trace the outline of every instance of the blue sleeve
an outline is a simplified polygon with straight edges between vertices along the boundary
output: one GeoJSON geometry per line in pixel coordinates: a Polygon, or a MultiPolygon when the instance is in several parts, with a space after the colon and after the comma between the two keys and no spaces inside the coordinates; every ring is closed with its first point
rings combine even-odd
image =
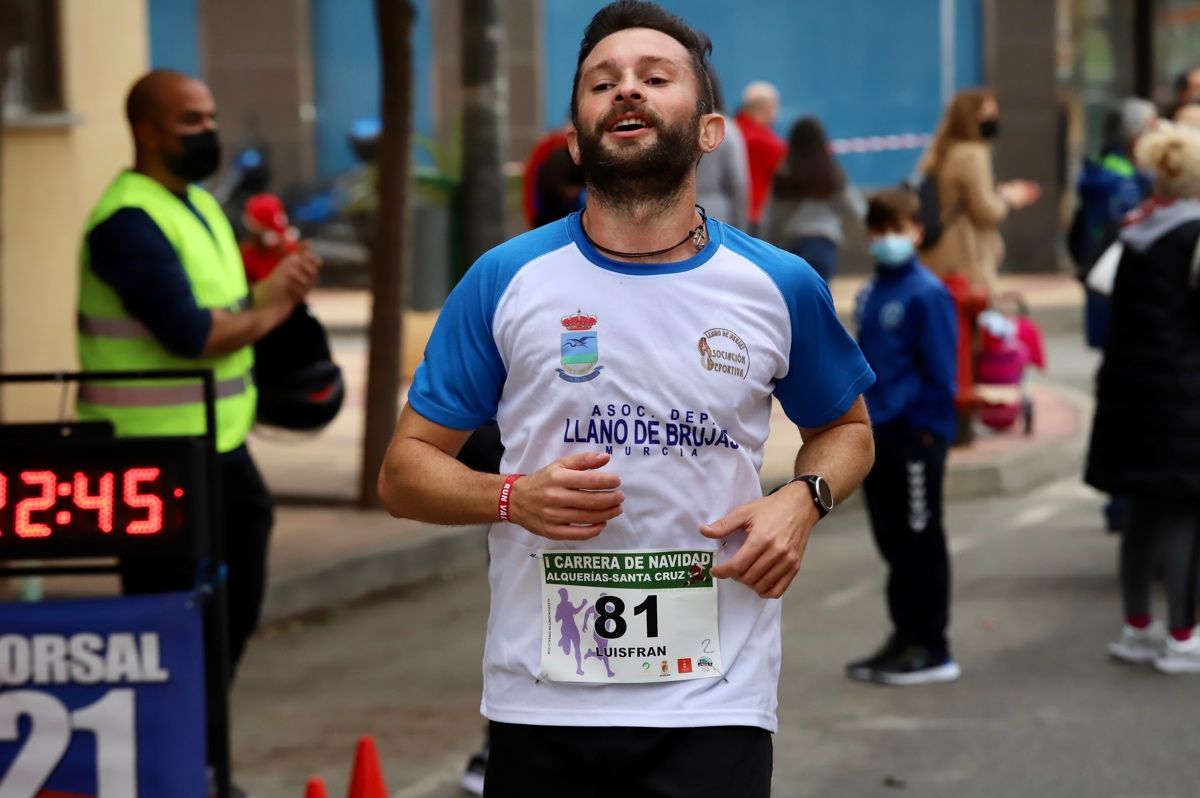
{"type": "Polygon", "coordinates": [[[858,346],[839,320],[828,287],[815,271],[800,259],[767,270],[781,291],[790,316],[792,334],[789,369],[786,375],[777,381],[774,392],[789,418],[800,427],[813,428],[830,423],[848,411],[858,397],[875,382],[875,376],[858,346]]]}
{"type": "Polygon", "coordinates": [[[212,323],[211,312],[197,305],[186,272],[171,244],[149,215],[137,208],[122,208],[91,230],[87,238],[90,264],[95,274],[115,290],[129,314],[142,323],[167,350],[182,357],[195,358],[200,356],[208,339],[212,323]]]}
{"type": "Polygon", "coordinates": [[[493,336],[493,317],[500,297],[511,276],[503,280],[494,253],[488,253],[475,263],[450,294],[441,310],[408,394],[408,402],[415,411],[427,419],[443,426],[460,430],[473,430],[493,419],[507,374],[493,336]]]}
{"type": "Polygon", "coordinates": [[[927,385],[952,400],[957,392],[957,365],[958,323],[956,309],[948,291],[943,285],[937,283],[915,297],[913,308],[917,313],[917,344],[927,385]]]}

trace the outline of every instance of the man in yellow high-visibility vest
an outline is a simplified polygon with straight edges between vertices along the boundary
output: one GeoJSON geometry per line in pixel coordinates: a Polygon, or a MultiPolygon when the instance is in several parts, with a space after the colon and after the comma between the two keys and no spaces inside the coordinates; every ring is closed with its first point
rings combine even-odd
{"type": "MultiPolygon", "coordinates": [[[[176,72],[156,69],[138,80],[129,93],[126,110],[135,148],[135,165],[117,176],[89,216],[81,254],[78,337],[81,366],[85,371],[211,368],[217,381],[217,447],[219,452],[220,506],[214,523],[224,542],[228,569],[231,674],[257,624],[265,586],[268,543],[273,520],[273,502],[244,442],[256,409],[253,344],[284,321],[315,284],[321,263],[305,246],[249,291],[234,233],[215,198],[194,183],[213,175],[221,161],[214,100],[206,84],[176,72]]],[[[118,435],[200,435],[204,430],[204,406],[199,383],[83,383],[78,399],[79,418],[111,421],[118,435]]],[[[195,577],[183,563],[124,563],[123,581],[127,593],[187,588],[195,577]]]]}

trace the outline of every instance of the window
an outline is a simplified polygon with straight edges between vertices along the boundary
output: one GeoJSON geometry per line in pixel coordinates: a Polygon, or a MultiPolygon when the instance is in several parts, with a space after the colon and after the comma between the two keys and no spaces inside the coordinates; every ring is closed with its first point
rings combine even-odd
{"type": "Polygon", "coordinates": [[[7,117],[59,111],[63,110],[59,48],[59,3],[52,0],[3,0],[4,16],[0,23],[8,28],[6,38],[11,44],[6,61],[0,68],[6,68],[4,84],[4,112],[7,117]]]}

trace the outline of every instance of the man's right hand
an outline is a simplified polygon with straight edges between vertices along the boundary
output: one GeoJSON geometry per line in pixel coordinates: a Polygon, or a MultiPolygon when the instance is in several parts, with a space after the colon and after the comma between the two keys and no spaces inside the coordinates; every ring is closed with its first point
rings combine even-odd
{"type": "Polygon", "coordinates": [[[256,292],[256,303],[263,305],[296,304],[304,300],[316,283],[322,263],[321,258],[312,251],[310,243],[306,241],[301,243],[297,251],[283,258],[271,273],[260,283],[256,292]]]}
{"type": "Polygon", "coordinates": [[[608,522],[622,513],[624,494],[619,490],[620,480],[616,474],[599,472],[611,459],[609,455],[598,453],[582,453],[568,456],[514,482],[509,502],[510,520],[534,534],[553,540],[587,540],[599,535],[608,522]]]}
{"type": "Polygon", "coordinates": [[[202,355],[206,357],[221,356],[258,341],[284,322],[293,312],[296,305],[304,299],[315,284],[321,265],[321,258],[312,252],[309,243],[303,242],[297,252],[282,259],[269,276],[254,285],[252,307],[237,313],[218,308],[211,309],[212,325],[202,355]]]}

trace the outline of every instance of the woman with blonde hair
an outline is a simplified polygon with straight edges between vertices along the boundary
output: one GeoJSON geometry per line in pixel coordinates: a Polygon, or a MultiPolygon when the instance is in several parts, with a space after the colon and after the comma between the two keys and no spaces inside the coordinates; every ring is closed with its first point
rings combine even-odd
{"type": "Polygon", "coordinates": [[[1194,632],[1198,558],[1200,554],[1200,290],[1197,254],[1200,241],[1200,132],[1162,122],[1138,141],[1134,153],[1139,166],[1154,175],[1154,194],[1126,218],[1119,237],[1122,250],[1111,291],[1111,325],[1097,382],[1097,401],[1085,479],[1099,490],[1130,497],[1130,509],[1120,547],[1119,564],[1125,624],[1108,649],[1113,657],[1129,662],[1153,662],[1161,672],[1200,673],[1200,637],[1194,632]],[[1151,619],[1151,584],[1160,563],[1166,595],[1167,628],[1151,619]]]}
{"type": "MultiPolygon", "coordinates": [[[[936,209],[942,228],[940,237],[921,251],[921,260],[940,276],[962,273],[972,288],[994,295],[996,276],[1004,254],[1004,246],[998,227],[1011,210],[1023,208],[1037,200],[1041,192],[1037,184],[1027,180],[1015,180],[997,185],[994,180],[991,143],[999,132],[1000,107],[991,90],[979,88],[960,91],[951,101],[929,149],[922,159],[919,170],[926,180],[935,181],[940,208],[936,209]]],[[[924,209],[926,217],[934,209],[924,209]]]]}

